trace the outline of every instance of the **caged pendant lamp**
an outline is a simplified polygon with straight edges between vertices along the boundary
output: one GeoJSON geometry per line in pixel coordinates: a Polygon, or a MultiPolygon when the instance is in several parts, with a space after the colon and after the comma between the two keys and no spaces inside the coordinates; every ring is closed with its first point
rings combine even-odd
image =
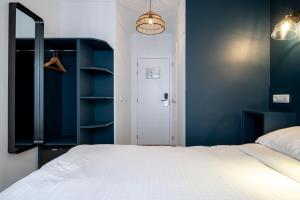
{"type": "Polygon", "coordinates": [[[136,30],[141,33],[147,35],[154,35],[159,34],[165,31],[165,23],[161,16],[156,13],[152,11],[152,1],[150,0],[150,11],[149,11],[145,13],[140,16],[139,17],[136,22],[136,30]]]}
{"type": "Polygon", "coordinates": [[[298,24],[300,20],[300,12],[298,11],[293,11],[295,12],[291,12],[287,15],[286,15],[284,19],[279,22],[275,27],[271,35],[272,38],[276,40],[289,40],[294,39],[297,37],[298,33],[298,24]]]}

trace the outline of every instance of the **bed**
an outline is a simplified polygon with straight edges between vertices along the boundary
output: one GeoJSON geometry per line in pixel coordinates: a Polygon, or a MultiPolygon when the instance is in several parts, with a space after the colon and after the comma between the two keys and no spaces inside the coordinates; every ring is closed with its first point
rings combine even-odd
{"type": "Polygon", "coordinates": [[[82,145],[72,148],[69,152],[50,162],[28,176],[14,184],[0,194],[0,200],[126,200],[234,200],[238,199],[253,200],[300,200],[300,161],[260,144],[246,144],[237,146],[191,147],[159,147],[115,145],[82,145]]]}

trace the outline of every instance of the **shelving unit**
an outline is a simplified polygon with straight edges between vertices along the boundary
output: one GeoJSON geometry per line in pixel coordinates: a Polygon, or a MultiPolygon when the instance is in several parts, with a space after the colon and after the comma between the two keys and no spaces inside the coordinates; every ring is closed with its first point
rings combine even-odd
{"type": "Polygon", "coordinates": [[[80,85],[79,98],[80,120],[78,143],[83,144],[105,144],[114,142],[114,114],[113,116],[114,109],[113,105],[114,95],[113,85],[114,81],[113,62],[113,49],[106,43],[102,41],[93,42],[89,39],[80,40],[78,44],[80,52],[79,61],[80,85]]]}
{"type": "Polygon", "coordinates": [[[113,125],[113,121],[104,121],[100,122],[90,122],[81,124],[80,128],[85,129],[90,129],[99,128],[103,128],[113,125]]]}
{"type": "Polygon", "coordinates": [[[105,144],[114,142],[114,106],[114,90],[113,92],[114,76],[113,50],[106,42],[96,39],[82,38],[78,39],[74,38],[49,38],[45,40],[45,61],[49,60],[53,53],[58,53],[59,58],[65,67],[67,71],[66,73],[61,73],[49,70],[44,70],[44,145],[48,147],[67,146],[74,146],[80,144],[105,144]]]}
{"type": "Polygon", "coordinates": [[[112,100],[115,98],[111,97],[80,97],[81,100],[112,100]]]}
{"type": "Polygon", "coordinates": [[[113,75],[113,72],[112,71],[107,69],[108,68],[89,67],[82,67],[79,69],[83,70],[88,71],[92,73],[98,73],[109,74],[113,75]]]}

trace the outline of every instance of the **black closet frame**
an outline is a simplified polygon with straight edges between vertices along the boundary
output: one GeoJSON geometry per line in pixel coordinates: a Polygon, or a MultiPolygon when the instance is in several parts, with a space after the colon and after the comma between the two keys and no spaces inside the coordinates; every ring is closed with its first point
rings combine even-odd
{"type": "Polygon", "coordinates": [[[9,79],[8,84],[9,84],[8,93],[8,153],[19,153],[25,151],[43,143],[43,88],[43,72],[44,50],[44,21],[38,16],[27,8],[21,4],[17,2],[10,2],[9,5],[9,36],[8,53],[9,51],[8,66],[9,79]],[[35,50],[34,59],[34,101],[35,99],[34,108],[34,141],[32,141],[32,145],[25,146],[21,148],[16,149],[15,136],[15,100],[16,84],[15,82],[16,72],[16,16],[17,9],[21,11],[33,19],[35,23],[35,37],[34,52],[35,50]]]}

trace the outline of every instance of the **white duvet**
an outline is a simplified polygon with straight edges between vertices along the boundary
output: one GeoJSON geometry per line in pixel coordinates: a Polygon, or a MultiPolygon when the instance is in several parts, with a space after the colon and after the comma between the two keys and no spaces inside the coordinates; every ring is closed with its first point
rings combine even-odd
{"type": "Polygon", "coordinates": [[[47,164],[39,170],[26,177],[13,185],[0,194],[0,200],[235,200],[239,199],[256,200],[300,200],[300,162],[262,146],[257,144],[249,144],[251,145],[233,146],[199,147],[151,147],[107,145],[84,145],[73,148],[69,152],[47,164]]]}

